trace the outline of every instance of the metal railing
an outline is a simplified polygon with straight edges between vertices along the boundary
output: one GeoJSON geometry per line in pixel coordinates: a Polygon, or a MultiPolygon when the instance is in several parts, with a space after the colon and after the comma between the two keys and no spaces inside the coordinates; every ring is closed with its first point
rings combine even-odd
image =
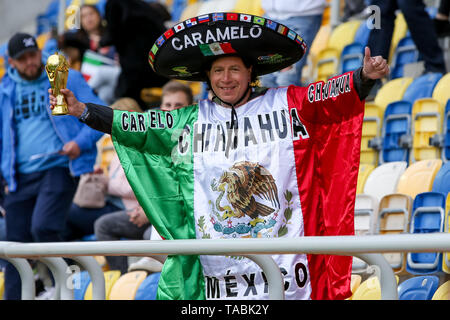
{"type": "Polygon", "coordinates": [[[270,299],[284,299],[283,278],[279,268],[270,256],[272,254],[291,254],[295,253],[341,255],[355,256],[365,261],[370,265],[378,267],[382,299],[393,300],[398,299],[396,280],[392,269],[381,253],[402,252],[450,252],[450,233],[434,233],[429,234],[368,235],[360,236],[305,237],[297,239],[285,239],[281,238],[269,239],[197,240],[175,240],[153,241],[140,240],[130,241],[112,241],[40,243],[30,243],[0,242],[0,257],[10,261],[17,269],[22,279],[22,299],[34,299],[34,283],[33,274],[30,266],[25,259],[37,259],[45,263],[53,273],[58,294],[55,298],[60,299],[73,299],[73,291],[67,288],[68,283],[71,273],[67,273],[67,264],[61,257],[67,257],[76,261],[89,272],[93,287],[92,299],[105,299],[105,285],[103,273],[100,266],[92,256],[109,256],[116,255],[137,256],[160,255],[238,255],[247,257],[257,263],[263,270],[267,277],[270,299]]]}

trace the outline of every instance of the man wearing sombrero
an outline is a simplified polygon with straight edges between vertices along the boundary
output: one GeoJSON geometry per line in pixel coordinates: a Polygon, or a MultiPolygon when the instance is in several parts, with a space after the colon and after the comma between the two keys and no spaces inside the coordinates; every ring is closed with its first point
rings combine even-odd
{"type": "MultiPolygon", "coordinates": [[[[307,46],[301,37],[281,24],[256,16],[234,13],[213,13],[186,20],[165,32],[156,42],[150,52],[149,61],[155,71],[170,78],[208,82],[214,98],[171,112],[151,110],[145,113],[113,111],[109,108],[77,101],[68,90],[64,91],[71,114],[94,128],[111,134],[119,157],[138,200],[158,232],[165,239],[300,238],[306,236],[352,235],[354,231],[353,216],[359,161],[364,101],[375,80],[388,74],[389,70],[386,61],[380,57],[370,57],[370,50],[366,48],[363,68],[304,87],[291,87],[264,89],[250,86],[257,76],[285,68],[301,58],[307,46]]],[[[159,282],[158,299],[268,299],[266,277],[255,263],[245,258],[229,256],[170,256],[166,262],[159,282]]],[[[272,255],[284,276],[286,299],[343,299],[350,296],[351,257],[297,254],[272,255]]]]}

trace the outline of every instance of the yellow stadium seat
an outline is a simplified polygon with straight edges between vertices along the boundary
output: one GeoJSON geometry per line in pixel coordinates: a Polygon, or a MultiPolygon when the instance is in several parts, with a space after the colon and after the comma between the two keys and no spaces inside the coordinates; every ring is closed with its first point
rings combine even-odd
{"type": "Polygon", "coordinates": [[[442,132],[443,114],[443,107],[437,100],[430,98],[422,98],[416,100],[413,105],[412,114],[412,137],[413,135],[412,150],[410,160],[411,163],[416,161],[440,158],[441,152],[441,148],[428,144],[431,137],[442,132]]]}
{"type": "Polygon", "coordinates": [[[442,165],[442,160],[438,159],[431,159],[429,160],[424,160],[416,162],[410,165],[401,176],[398,183],[397,188],[397,193],[407,194],[414,200],[415,196],[419,193],[425,192],[432,191],[433,182],[436,175],[442,165]]]}
{"type": "Polygon", "coordinates": [[[50,39],[51,35],[51,33],[49,32],[45,33],[43,33],[36,37],[36,42],[40,50],[41,48],[41,51],[44,47],[46,42],[50,39]]]}
{"type": "MultiPolygon", "coordinates": [[[[400,234],[408,231],[409,227],[409,222],[412,210],[412,199],[409,195],[397,193],[394,193],[383,196],[380,201],[378,213],[375,223],[375,233],[380,235],[389,234],[400,234]]],[[[406,262],[406,255],[403,253],[398,252],[394,253],[383,253],[384,256],[393,269],[396,274],[402,274],[405,272],[406,262]]]]}
{"type": "Polygon", "coordinates": [[[316,78],[315,71],[315,66],[317,65],[317,61],[319,53],[326,48],[329,38],[331,34],[331,25],[322,25],[319,30],[314,39],[312,43],[307,43],[309,50],[306,63],[302,72],[302,83],[307,83],[314,82],[316,78]]]}
{"type": "MultiPolygon", "coordinates": [[[[120,278],[121,274],[119,270],[112,270],[114,271],[110,271],[104,272],[105,284],[105,300],[109,300],[110,293],[112,288],[116,281],[120,278]]],[[[91,281],[85,293],[84,300],[92,300],[92,283],[91,281]]]]}
{"type": "Polygon", "coordinates": [[[2,272],[0,272],[0,300],[3,300],[4,288],[4,273],[2,272]]]}
{"type": "Polygon", "coordinates": [[[408,29],[407,23],[406,22],[402,13],[398,13],[396,17],[395,22],[393,34],[392,36],[388,62],[389,64],[393,61],[392,60],[394,53],[399,41],[406,36],[408,29]]]}
{"type": "Polygon", "coordinates": [[[377,105],[382,109],[382,114],[383,114],[388,104],[395,101],[401,100],[406,90],[413,80],[413,78],[407,77],[401,77],[403,78],[398,78],[391,80],[387,82],[380,88],[375,97],[374,102],[377,105]]]}
{"type": "MultiPolygon", "coordinates": [[[[338,72],[339,59],[342,51],[345,46],[353,42],[356,32],[359,27],[361,22],[357,20],[353,20],[341,24],[334,28],[329,35],[328,40],[325,47],[322,47],[321,50],[316,53],[314,48],[313,54],[315,62],[314,65],[314,81],[325,81],[338,72]]],[[[327,30],[325,27],[324,31],[326,36],[327,30]]]]}
{"type": "Polygon", "coordinates": [[[352,296],[351,296],[345,300],[352,300],[353,295],[354,293],[359,286],[360,286],[362,278],[360,275],[352,274],[351,277],[351,283],[350,287],[352,294],[352,296]]]}
{"type": "Polygon", "coordinates": [[[444,300],[449,301],[450,299],[450,280],[448,281],[447,281],[440,286],[438,288],[434,294],[432,298],[432,300],[444,300]]]}
{"type": "Polygon", "coordinates": [[[330,37],[327,44],[327,47],[336,49],[339,57],[345,46],[353,42],[356,33],[362,21],[356,20],[351,20],[340,24],[332,30],[330,37]]]}
{"type": "Polygon", "coordinates": [[[337,72],[339,61],[339,55],[338,51],[334,48],[325,48],[319,53],[317,57],[317,61],[315,69],[315,81],[326,81],[333,76],[337,74],[337,72]]]}
{"type": "Polygon", "coordinates": [[[260,16],[264,14],[263,8],[262,10],[261,0],[236,0],[236,1],[233,12],[244,13],[260,16]]]}
{"type": "Polygon", "coordinates": [[[368,146],[370,140],[379,136],[381,132],[382,118],[383,115],[380,107],[373,103],[365,103],[365,110],[362,128],[361,148],[360,157],[360,163],[369,164],[376,166],[378,163],[378,150],[373,149],[368,146]]]}
{"type": "Polygon", "coordinates": [[[5,65],[5,61],[3,57],[1,55],[0,57],[0,81],[1,83],[1,79],[4,75],[6,71],[5,65]]]}
{"type": "Polygon", "coordinates": [[[373,276],[362,282],[353,294],[352,296],[352,300],[381,300],[381,289],[379,281],[377,277],[373,276]]]}
{"type": "Polygon", "coordinates": [[[360,163],[358,175],[357,186],[357,194],[362,194],[363,192],[365,183],[367,179],[371,172],[375,169],[375,165],[371,164],[364,163],[360,163]]]}
{"type": "MultiPolygon", "coordinates": [[[[373,276],[362,282],[356,290],[352,297],[352,300],[381,300],[381,288],[379,280],[377,276],[373,276]]],[[[394,276],[396,277],[397,284],[398,284],[399,278],[398,276],[394,276]]]]}
{"type": "Polygon", "coordinates": [[[440,79],[436,85],[433,90],[432,98],[440,102],[442,106],[445,106],[447,102],[450,97],[450,89],[449,91],[450,85],[450,73],[447,73],[440,79]]]}
{"type": "MultiPolygon", "coordinates": [[[[445,217],[445,221],[444,232],[449,233],[450,233],[450,193],[447,194],[446,202],[445,217]]],[[[442,267],[443,271],[450,274],[450,252],[446,252],[444,253],[443,254],[443,263],[442,267]]]]}
{"type": "Polygon", "coordinates": [[[199,14],[200,9],[203,3],[201,2],[193,2],[195,3],[188,4],[184,9],[181,14],[180,21],[183,21],[188,19],[194,17],[198,16],[199,14]]]}
{"type": "Polygon", "coordinates": [[[147,276],[147,271],[133,271],[124,274],[115,282],[111,290],[110,295],[110,300],[133,300],[140,285],[144,281],[147,276]]]}
{"type": "Polygon", "coordinates": [[[114,154],[115,154],[115,150],[110,135],[105,134],[101,139],[97,141],[97,148],[98,152],[97,159],[96,163],[102,168],[105,175],[108,175],[108,171],[109,165],[114,154]]]}

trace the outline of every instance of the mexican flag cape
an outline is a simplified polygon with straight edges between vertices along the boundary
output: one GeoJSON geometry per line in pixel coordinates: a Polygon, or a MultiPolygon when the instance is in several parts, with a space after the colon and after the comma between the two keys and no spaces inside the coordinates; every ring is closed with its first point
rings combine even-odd
{"type": "MultiPolygon", "coordinates": [[[[164,239],[206,239],[261,238],[319,236],[354,235],[354,209],[364,105],[354,89],[352,73],[347,73],[325,82],[314,83],[305,88],[293,86],[273,89],[237,108],[238,128],[230,129],[231,110],[208,100],[202,100],[198,104],[169,112],[151,110],[144,113],[114,111],[112,135],[114,144],[129,182],[152,224],[164,239]]],[[[159,284],[158,299],[268,299],[266,276],[255,263],[246,258],[230,256],[170,256],[164,265],[159,284]]],[[[351,257],[326,255],[281,254],[273,256],[284,276],[286,299],[342,299],[350,296],[351,257]]]]}

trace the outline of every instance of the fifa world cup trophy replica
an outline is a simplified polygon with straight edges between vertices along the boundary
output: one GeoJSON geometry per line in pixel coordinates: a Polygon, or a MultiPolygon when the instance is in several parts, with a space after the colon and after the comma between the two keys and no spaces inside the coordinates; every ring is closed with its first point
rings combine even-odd
{"type": "Polygon", "coordinates": [[[68,77],[69,67],[68,63],[66,59],[63,55],[56,52],[47,59],[47,63],[45,69],[49,79],[53,93],[57,100],[57,103],[52,111],[52,115],[64,115],[68,114],[68,107],[64,97],[60,90],[66,88],[67,82],[68,77]]]}

